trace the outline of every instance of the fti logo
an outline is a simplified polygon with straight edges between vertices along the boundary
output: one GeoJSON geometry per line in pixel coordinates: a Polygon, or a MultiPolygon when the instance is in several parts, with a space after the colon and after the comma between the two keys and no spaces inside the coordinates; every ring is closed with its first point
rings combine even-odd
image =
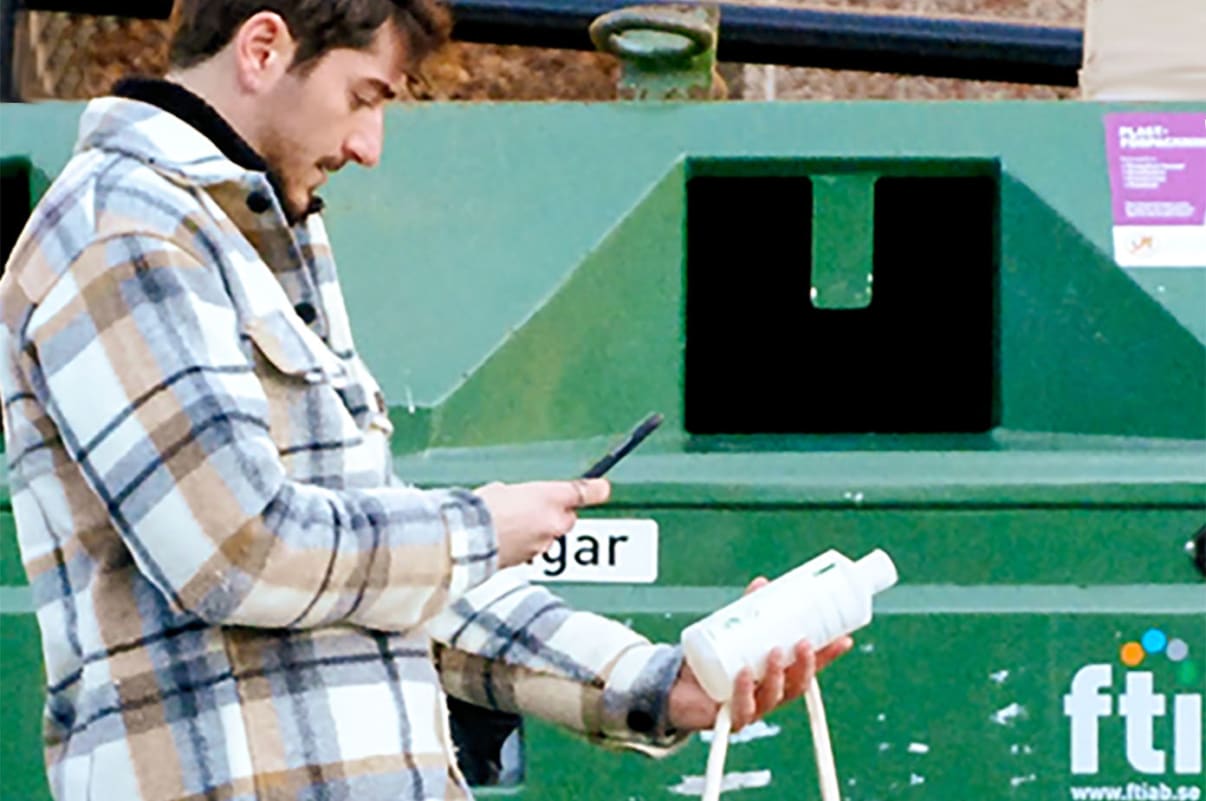
{"type": "Polygon", "coordinates": [[[1203,757],[1203,697],[1201,693],[1179,691],[1195,687],[1199,674],[1198,664],[1191,657],[1188,644],[1180,638],[1169,638],[1161,629],[1151,628],[1139,640],[1123,643],[1118,659],[1126,669],[1121,694],[1115,686],[1115,665],[1108,663],[1086,665],[1077,671],[1063,700],[1064,713],[1070,720],[1071,750],[1071,769],[1074,774],[1097,774],[1103,746],[1102,731],[1123,735],[1121,741],[1106,739],[1105,749],[1123,748],[1127,762],[1135,771],[1146,774],[1164,774],[1169,771],[1170,753],[1172,772],[1182,775],[1201,773],[1203,757]],[[1156,675],[1168,686],[1170,675],[1177,686],[1172,693],[1157,692],[1156,675]],[[1102,722],[1116,716],[1124,720],[1124,732],[1102,722]],[[1171,739],[1168,735],[1167,716],[1171,716],[1171,739]]]}

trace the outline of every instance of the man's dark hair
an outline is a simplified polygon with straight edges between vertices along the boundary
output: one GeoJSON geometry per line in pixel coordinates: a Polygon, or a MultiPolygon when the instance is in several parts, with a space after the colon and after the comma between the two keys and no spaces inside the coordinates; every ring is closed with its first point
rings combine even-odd
{"type": "Polygon", "coordinates": [[[304,70],[329,51],[340,48],[363,49],[371,44],[378,30],[391,19],[397,27],[408,49],[411,62],[415,65],[447,41],[451,25],[449,11],[437,0],[177,0],[174,15],[177,27],[170,50],[171,67],[182,69],[201,63],[223,49],[247,20],[260,11],[274,12],[284,20],[299,46],[292,68],[304,70]]]}

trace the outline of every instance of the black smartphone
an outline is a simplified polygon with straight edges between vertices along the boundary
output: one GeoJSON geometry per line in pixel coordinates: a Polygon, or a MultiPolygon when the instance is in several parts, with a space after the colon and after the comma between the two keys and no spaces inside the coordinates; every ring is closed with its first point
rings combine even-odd
{"type": "Polygon", "coordinates": [[[581,478],[599,478],[605,474],[660,426],[664,418],[662,414],[654,412],[643,419],[626,437],[582,474],[581,478]]]}

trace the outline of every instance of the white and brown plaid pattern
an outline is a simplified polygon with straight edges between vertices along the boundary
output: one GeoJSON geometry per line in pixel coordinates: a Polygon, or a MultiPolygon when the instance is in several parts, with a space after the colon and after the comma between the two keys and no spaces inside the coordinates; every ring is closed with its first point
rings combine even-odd
{"type": "Polygon", "coordinates": [[[477,702],[544,716],[603,743],[658,753],[682,741],[666,728],[665,697],[681,659],[676,648],[654,645],[614,622],[568,609],[547,591],[498,572],[496,540],[484,505],[468,491],[418,491],[390,473],[389,423],[379,389],[355,351],[325,232],[317,215],[288,224],[266,176],[234,164],[190,124],[145,102],[105,97],[86,107],[76,155],[35,211],[0,281],[0,376],[14,513],[43,637],[48,683],[45,735],[51,785],[58,801],[111,798],[163,801],[182,799],[461,799],[470,795],[452,755],[442,687],[477,702]],[[314,309],[307,323],[294,311],[303,303],[314,309]]]}

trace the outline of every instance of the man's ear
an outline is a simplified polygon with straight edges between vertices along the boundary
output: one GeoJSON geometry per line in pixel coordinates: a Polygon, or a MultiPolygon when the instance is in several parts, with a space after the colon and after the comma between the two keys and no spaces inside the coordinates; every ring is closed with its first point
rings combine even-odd
{"type": "Polygon", "coordinates": [[[248,93],[259,94],[272,87],[289,69],[293,62],[297,49],[297,45],[284,20],[279,14],[269,11],[261,11],[246,20],[236,33],[232,43],[233,51],[240,87],[248,93]]]}

